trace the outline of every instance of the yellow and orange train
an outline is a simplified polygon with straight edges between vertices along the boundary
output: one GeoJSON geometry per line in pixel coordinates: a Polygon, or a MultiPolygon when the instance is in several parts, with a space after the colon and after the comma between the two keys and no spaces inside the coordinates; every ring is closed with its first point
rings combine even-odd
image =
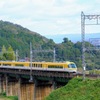
{"type": "Polygon", "coordinates": [[[32,67],[32,69],[38,69],[49,70],[62,71],[73,72],[77,72],[77,67],[75,63],[73,62],[68,62],[70,61],[66,62],[23,62],[9,61],[0,61],[0,66],[4,67],[2,66],[11,67],[32,67]]]}

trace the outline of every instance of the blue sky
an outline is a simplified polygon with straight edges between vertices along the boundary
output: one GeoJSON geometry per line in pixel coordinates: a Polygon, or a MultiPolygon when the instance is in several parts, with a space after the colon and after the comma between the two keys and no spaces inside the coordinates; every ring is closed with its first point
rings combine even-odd
{"type": "MultiPolygon", "coordinates": [[[[31,30],[32,31],[38,32],[40,34],[44,36],[49,36],[51,37],[55,35],[65,35],[73,33],[74,34],[78,33],[79,35],[81,32],[81,11],[82,11],[86,14],[100,14],[100,0],[0,0],[0,19],[5,21],[9,21],[13,23],[18,24],[22,26],[31,30]]],[[[99,33],[100,31],[100,26],[86,26],[86,32],[89,33],[99,33]]]]}

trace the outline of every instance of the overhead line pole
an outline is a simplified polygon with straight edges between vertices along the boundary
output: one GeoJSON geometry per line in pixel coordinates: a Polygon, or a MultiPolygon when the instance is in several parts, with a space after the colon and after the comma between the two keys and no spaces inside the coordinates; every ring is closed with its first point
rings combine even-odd
{"type": "Polygon", "coordinates": [[[32,82],[33,81],[32,72],[32,45],[30,41],[30,78],[29,82],[32,82]]]}
{"type": "Polygon", "coordinates": [[[18,61],[18,50],[16,50],[16,61],[18,61]]]}
{"type": "Polygon", "coordinates": [[[99,21],[100,19],[100,15],[94,15],[96,14],[92,15],[85,15],[82,11],[81,14],[81,28],[82,42],[82,61],[83,75],[83,80],[85,80],[85,72],[86,68],[85,57],[85,50],[86,52],[85,43],[85,25],[100,25],[99,21]],[[84,21],[87,20],[93,20],[97,22],[93,23],[88,24],[84,21]]]}
{"type": "Polygon", "coordinates": [[[54,54],[53,62],[57,61],[56,60],[56,56],[55,47],[53,52],[54,54]]]}
{"type": "Polygon", "coordinates": [[[81,12],[81,29],[82,41],[82,62],[83,74],[83,80],[85,80],[85,72],[86,68],[85,59],[85,16],[83,12],[81,12]]]}

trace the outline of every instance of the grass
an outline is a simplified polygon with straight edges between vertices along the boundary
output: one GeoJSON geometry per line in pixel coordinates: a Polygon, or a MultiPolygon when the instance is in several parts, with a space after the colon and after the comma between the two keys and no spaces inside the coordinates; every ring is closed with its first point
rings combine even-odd
{"type": "Polygon", "coordinates": [[[18,100],[18,97],[16,96],[6,96],[6,95],[5,91],[4,93],[1,93],[0,96],[0,100],[18,100]]]}
{"type": "Polygon", "coordinates": [[[82,78],[75,78],[71,80],[67,85],[63,87],[53,91],[49,96],[44,99],[46,100],[100,100],[100,79],[93,80],[89,79],[87,79],[84,81],[83,82],[82,78]]]}

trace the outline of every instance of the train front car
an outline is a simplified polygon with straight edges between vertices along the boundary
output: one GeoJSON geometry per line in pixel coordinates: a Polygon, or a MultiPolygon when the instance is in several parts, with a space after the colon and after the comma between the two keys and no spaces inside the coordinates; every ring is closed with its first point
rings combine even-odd
{"type": "Polygon", "coordinates": [[[73,62],[66,62],[68,66],[69,71],[72,72],[77,72],[77,67],[75,63],[73,62]]]}
{"type": "Polygon", "coordinates": [[[46,62],[46,66],[48,67],[44,67],[48,70],[55,71],[63,71],[66,72],[64,71],[69,72],[76,73],[77,71],[77,67],[75,63],[74,62],[70,62],[66,61],[68,62],[46,62]]]}

